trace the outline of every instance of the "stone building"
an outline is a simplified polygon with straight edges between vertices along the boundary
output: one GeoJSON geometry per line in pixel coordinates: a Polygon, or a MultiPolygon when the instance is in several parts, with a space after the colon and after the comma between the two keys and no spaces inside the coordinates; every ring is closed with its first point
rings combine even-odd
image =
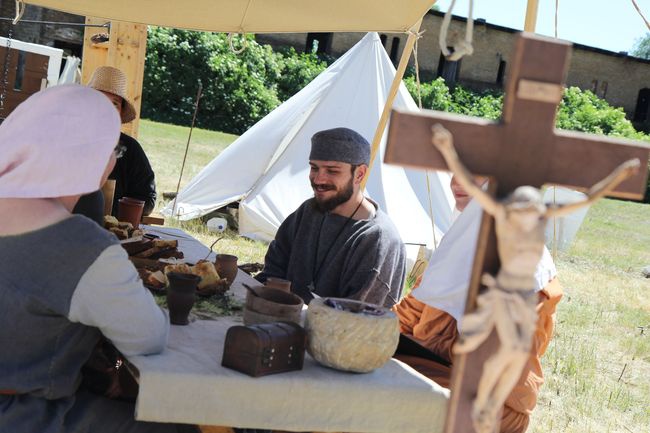
{"type": "Polygon", "coordinates": [[[8,37],[11,28],[13,38],[26,42],[35,43],[63,49],[66,54],[81,57],[83,44],[83,27],[74,24],[84,24],[84,17],[30,5],[26,6],[24,15],[17,25],[13,26],[8,18],[14,18],[16,4],[14,0],[0,0],[0,36],[8,37]],[[38,21],[36,24],[28,21],[38,21]]]}
{"type": "MultiPolygon", "coordinates": [[[[437,11],[430,11],[424,18],[421,29],[426,31],[419,41],[418,56],[421,74],[425,80],[441,76],[449,83],[459,83],[477,90],[502,88],[506,77],[507,63],[514,47],[517,30],[488,23],[480,18],[474,21],[474,54],[455,62],[446,61],[439,48],[438,37],[444,14],[437,11]]],[[[567,80],[568,86],[576,86],[584,90],[591,90],[614,106],[623,107],[628,117],[638,127],[647,129],[650,124],[649,108],[650,102],[650,61],[630,56],[626,52],[616,53],[575,43],[567,80]]],[[[354,33],[306,33],[300,34],[256,34],[257,41],[277,46],[293,46],[299,51],[318,51],[338,57],[362,38],[364,34],[354,33]]],[[[407,38],[405,34],[380,34],[380,38],[393,62],[397,64],[407,38]]],[[[453,41],[464,36],[467,19],[454,16],[449,29],[449,39],[453,41]]]]}

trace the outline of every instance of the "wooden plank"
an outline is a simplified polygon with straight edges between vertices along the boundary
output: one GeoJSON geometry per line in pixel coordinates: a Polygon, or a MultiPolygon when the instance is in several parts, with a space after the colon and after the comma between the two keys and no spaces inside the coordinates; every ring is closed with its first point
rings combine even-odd
{"type": "Polygon", "coordinates": [[[434,147],[431,140],[432,135],[431,128],[434,124],[440,123],[452,133],[461,159],[471,172],[478,174],[490,174],[493,170],[496,158],[498,158],[500,141],[499,132],[496,127],[498,123],[490,120],[429,110],[415,113],[406,111],[393,110],[391,117],[386,149],[384,157],[385,162],[409,167],[442,170],[448,170],[447,165],[442,156],[434,147]],[[408,146],[400,142],[400,137],[409,136],[408,146]]]}
{"type": "Polygon", "coordinates": [[[111,21],[111,36],[110,34],[107,64],[115,67],[123,71],[127,77],[127,97],[133,104],[136,110],[136,118],[128,124],[123,125],[122,131],[131,136],[137,139],[142,95],[142,84],[143,80],[147,38],[147,25],[117,21],[111,21]]]}
{"type": "Polygon", "coordinates": [[[164,217],[160,215],[149,215],[147,216],[143,216],[141,220],[142,224],[153,225],[164,225],[165,221],[164,217]]]}
{"type": "MultiPolygon", "coordinates": [[[[84,34],[83,45],[81,83],[85,85],[88,83],[93,73],[98,67],[107,65],[108,53],[108,49],[97,47],[92,43],[90,38],[97,33],[108,33],[109,29],[105,29],[97,27],[85,27],[84,34]]],[[[86,17],[85,24],[101,25],[107,22],[107,19],[95,17],[86,17]]]]}

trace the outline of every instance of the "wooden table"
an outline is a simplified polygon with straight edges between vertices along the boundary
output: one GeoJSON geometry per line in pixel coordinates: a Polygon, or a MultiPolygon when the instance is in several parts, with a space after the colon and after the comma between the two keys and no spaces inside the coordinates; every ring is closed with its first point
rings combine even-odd
{"type": "MultiPolygon", "coordinates": [[[[391,360],[383,367],[367,374],[353,374],[322,367],[307,354],[303,370],[256,378],[222,367],[221,362],[225,333],[230,326],[241,323],[241,317],[223,317],[216,320],[197,320],[186,326],[172,326],[167,349],[159,355],[130,357],[129,361],[138,369],[140,388],[136,409],[136,419],[145,421],[172,422],[206,425],[296,431],[388,433],[404,432],[413,433],[428,433],[442,431],[449,392],[399,361],[391,360]]],[[[175,236],[189,261],[196,257],[204,258],[209,250],[181,230],[155,227],[151,232],[162,236],[175,236]]],[[[240,271],[231,288],[235,297],[243,298],[245,291],[241,283],[255,283],[250,276],[240,271]]],[[[227,432],[224,428],[205,430],[227,432]]]]}

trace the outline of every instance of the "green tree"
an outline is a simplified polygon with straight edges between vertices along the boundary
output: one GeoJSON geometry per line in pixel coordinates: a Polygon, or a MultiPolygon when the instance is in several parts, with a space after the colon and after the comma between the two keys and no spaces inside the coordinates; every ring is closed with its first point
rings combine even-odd
{"type": "Polygon", "coordinates": [[[641,58],[650,60],[650,33],[647,33],[645,36],[637,40],[632,50],[632,55],[641,58]]]}

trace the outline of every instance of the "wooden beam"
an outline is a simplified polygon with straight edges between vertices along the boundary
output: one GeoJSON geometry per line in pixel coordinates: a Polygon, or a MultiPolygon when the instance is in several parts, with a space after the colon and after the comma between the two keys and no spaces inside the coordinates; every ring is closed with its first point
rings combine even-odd
{"type": "Polygon", "coordinates": [[[128,98],[133,104],[136,110],[136,118],[130,123],[123,125],[122,131],[131,136],[137,139],[141,104],[143,81],[147,39],[147,25],[117,21],[112,21],[107,60],[107,64],[123,71],[127,77],[127,94],[128,98]]]}
{"type": "Polygon", "coordinates": [[[391,111],[393,103],[405,72],[413,48],[418,37],[417,33],[421,24],[421,19],[411,29],[407,41],[404,47],[396,73],[390,89],[377,127],[371,145],[371,151],[370,164],[365,177],[362,182],[361,188],[364,189],[374,162],[391,111]]]}
{"type": "MultiPolygon", "coordinates": [[[[91,43],[91,37],[96,34],[109,32],[108,28],[104,29],[97,27],[85,27],[83,43],[82,65],[82,73],[81,84],[86,85],[90,79],[94,70],[101,66],[107,65],[108,51],[108,47],[105,45],[99,45],[91,43]]],[[[86,17],[85,23],[92,25],[100,25],[109,21],[105,19],[93,17],[86,17]]]]}
{"type": "Polygon", "coordinates": [[[524,31],[534,33],[536,29],[536,25],[538,12],[538,4],[539,4],[538,0],[528,0],[526,12],[526,16],[525,20],[524,31]]]}
{"type": "MultiPolygon", "coordinates": [[[[131,122],[122,126],[122,131],[131,136],[137,138],[139,122],[147,38],[147,25],[116,21],[112,21],[109,29],[104,30],[96,27],[86,27],[84,33],[84,41],[82,61],[82,84],[87,84],[95,70],[101,66],[113,66],[123,71],[127,77],[127,97],[133,104],[136,110],[136,118],[131,122]],[[109,43],[96,44],[92,43],[90,38],[97,33],[109,33],[109,43]]],[[[100,18],[86,17],[86,24],[104,24],[108,20],[100,18]]]]}

